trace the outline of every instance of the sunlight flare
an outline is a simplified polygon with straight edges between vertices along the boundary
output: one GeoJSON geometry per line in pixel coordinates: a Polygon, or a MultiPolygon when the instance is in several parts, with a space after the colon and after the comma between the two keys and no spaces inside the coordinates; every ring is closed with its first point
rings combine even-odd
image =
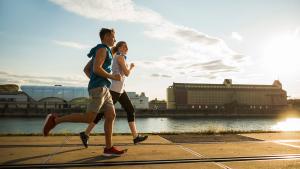
{"type": "Polygon", "coordinates": [[[273,129],[271,130],[282,131],[300,131],[300,118],[289,118],[284,121],[279,122],[271,128],[273,129]]]}

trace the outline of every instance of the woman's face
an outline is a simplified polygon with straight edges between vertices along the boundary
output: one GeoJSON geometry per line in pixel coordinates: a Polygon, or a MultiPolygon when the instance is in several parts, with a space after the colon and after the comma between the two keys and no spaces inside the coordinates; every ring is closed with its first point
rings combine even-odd
{"type": "Polygon", "coordinates": [[[124,44],[122,44],[119,49],[119,53],[120,52],[126,55],[128,51],[128,48],[126,43],[124,44]]]}

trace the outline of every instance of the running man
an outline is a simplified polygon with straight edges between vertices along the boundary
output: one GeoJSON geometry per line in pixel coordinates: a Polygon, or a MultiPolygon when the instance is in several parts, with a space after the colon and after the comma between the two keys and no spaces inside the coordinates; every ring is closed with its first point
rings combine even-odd
{"type": "Polygon", "coordinates": [[[105,140],[104,156],[119,156],[125,153],[127,150],[118,150],[112,143],[112,137],[114,120],[116,115],[113,102],[109,90],[111,83],[108,79],[111,79],[117,81],[121,80],[121,74],[111,74],[112,55],[110,48],[108,48],[113,46],[115,42],[115,33],[113,29],[102,28],[99,34],[102,43],[98,45],[91,49],[88,55],[91,59],[90,68],[90,80],[88,85],[88,89],[90,98],[90,102],[87,108],[87,113],[84,114],[80,113],[74,113],[60,117],[53,114],[49,114],[46,118],[44,125],[43,132],[44,136],[47,136],[52,129],[57,125],[64,122],[92,123],[100,109],[104,110],[105,122],[104,124],[105,140]]]}
{"type": "MultiPolygon", "coordinates": [[[[133,137],[133,143],[136,144],[145,140],[149,137],[147,136],[143,136],[139,135],[136,128],[135,119],[135,111],[133,106],[125,90],[124,89],[124,84],[126,76],[128,77],[130,74],[135,65],[132,62],[129,67],[126,61],[126,55],[128,52],[128,47],[125,41],[119,41],[116,45],[116,46],[112,48],[113,58],[113,63],[112,68],[113,74],[119,74],[122,76],[121,81],[112,80],[112,83],[110,88],[110,92],[112,97],[113,103],[119,102],[127,114],[127,118],[129,126],[130,129],[133,137]]],[[[90,123],[85,132],[80,132],[80,137],[84,146],[87,148],[88,146],[88,142],[89,136],[91,131],[94,127],[103,117],[103,113],[98,113],[95,120],[91,123],[90,123]]],[[[90,61],[85,68],[84,70],[86,75],[89,77],[90,73],[90,66],[88,66],[92,63],[90,61]]]]}

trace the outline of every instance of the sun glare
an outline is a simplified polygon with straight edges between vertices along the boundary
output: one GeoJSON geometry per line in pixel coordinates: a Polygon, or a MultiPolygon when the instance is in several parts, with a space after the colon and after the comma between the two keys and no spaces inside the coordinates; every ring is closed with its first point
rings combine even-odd
{"type": "Polygon", "coordinates": [[[288,73],[292,73],[299,69],[298,63],[300,62],[300,36],[298,36],[298,32],[295,33],[285,34],[274,37],[273,39],[269,41],[263,53],[264,59],[264,63],[263,63],[266,69],[266,71],[276,73],[276,75],[285,75],[288,73]]]}
{"type": "Polygon", "coordinates": [[[284,121],[279,122],[271,128],[273,129],[271,130],[280,131],[300,131],[300,118],[289,118],[284,121]]]}

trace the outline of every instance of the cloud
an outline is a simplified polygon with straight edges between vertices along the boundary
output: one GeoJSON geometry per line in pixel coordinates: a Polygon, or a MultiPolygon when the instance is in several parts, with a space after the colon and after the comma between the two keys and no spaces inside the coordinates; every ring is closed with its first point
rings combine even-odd
{"type": "Polygon", "coordinates": [[[153,74],[150,76],[155,77],[159,77],[161,75],[157,74],[153,74]]]}
{"type": "Polygon", "coordinates": [[[172,76],[164,74],[159,74],[155,73],[150,76],[155,77],[160,77],[167,78],[171,78],[172,76]]]}
{"type": "Polygon", "coordinates": [[[123,21],[141,23],[155,23],[159,24],[162,18],[159,14],[149,9],[138,6],[135,5],[133,1],[129,0],[113,0],[115,1],[107,0],[84,0],[86,1],[78,0],[49,0],[52,2],[62,7],[68,11],[72,12],[81,16],[92,19],[107,21],[123,21]]]}
{"type": "Polygon", "coordinates": [[[170,78],[173,76],[167,75],[163,75],[165,74],[161,75],[161,77],[170,78]]]}
{"type": "MultiPolygon", "coordinates": [[[[50,0],[64,9],[68,11],[87,18],[105,21],[120,21],[144,24],[145,28],[144,33],[147,37],[161,40],[165,40],[175,42],[178,46],[175,51],[167,56],[161,56],[154,61],[150,60],[136,60],[137,65],[152,72],[158,69],[172,75],[165,75],[168,77],[182,76],[182,71],[188,72],[192,72],[191,77],[200,76],[207,76],[210,78],[216,77],[219,73],[240,71],[239,70],[244,57],[243,55],[230,49],[222,39],[206,34],[196,29],[173,23],[162,16],[158,13],[150,9],[137,5],[131,0],[84,0],[50,0]],[[199,65],[199,67],[188,67],[195,63],[199,63],[212,62],[218,60],[218,62],[210,65],[199,65]],[[211,72],[214,76],[209,76],[206,74],[211,72]]],[[[233,31],[232,37],[240,41],[244,38],[238,33],[233,31]]],[[[154,73],[150,73],[152,77],[162,77],[162,76],[154,73]]]]}
{"type": "Polygon", "coordinates": [[[243,37],[237,32],[232,32],[231,34],[231,38],[236,40],[241,41],[243,40],[243,37]]]}
{"type": "Polygon", "coordinates": [[[9,73],[2,71],[0,71],[0,75],[7,75],[9,73]]]}
{"type": "Polygon", "coordinates": [[[208,56],[201,53],[201,49],[195,49],[192,45],[186,50],[191,52],[182,51],[178,51],[175,55],[174,53],[171,58],[168,56],[159,58],[155,61],[141,61],[137,60],[133,62],[140,67],[150,70],[150,72],[154,70],[157,72],[163,72],[173,77],[179,77],[183,78],[190,77],[194,77],[198,78],[199,77],[203,78],[212,79],[217,77],[221,74],[227,73],[231,73],[239,71],[239,64],[238,60],[244,59],[242,55],[234,59],[233,60],[234,55],[230,57],[226,58],[222,58],[222,54],[216,52],[213,56],[208,56]],[[177,59],[171,59],[175,57],[177,59]]]}
{"type": "Polygon", "coordinates": [[[187,42],[198,43],[204,45],[211,45],[219,43],[221,40],[217,38],[213,37],[211,37],[200,32],[196,30],[189,28],[181,26],[177,26],[173,25],[176,27],[176,31],[175,34],[177,38],[180,38],[186,40],[187,42]]]}
{"type": "Polygon", "coordinates": [[[204,63],[200,63],[191,65],[190,67],[198,67],[204,69],[202,70],[206,70],[210,71],[210,70],[214,71],[219,70],[217,71],[223,70],[227,70],[232,71],[230,70],[235,70],[235,67],[227,65],[224,64],[222,60],[216,60],[212,61],[204,63]]]}
{"type": "Polygon", "coordinates": [[[244,55],[238,54],[234,54],[236,55],[232,55],[232,58],[238,62],[243,61],[245,57],[244,55]]]}
{"type": "Polygon", "coordinates": [[[88,81],[86,78],[79,76],[64,76],[66,77],[60,76],[40,76],[36,75],[20,74],[16,74],[3,71],[0,71],[0,83],[3,84],[12,83],[20,85],[28,84],[41,85],[53,85],[57,84],[69,86],[86,86],[88,81]]]}
{"type": "Polygon", "coordinates": [[[53,40],[53,44],[54,43],[58,45],[71,48],[80,49],[86,49],[90,47],[90,46],[82,44],[76,42],[66,41],[53,40]]]}
{"type": "Polygon", "coordinates": [[[216,76],[212,75],[204,75],[206,76],[202,75],[196,75],[191,77],[201,78],[212,79],[216,79],[216,76]]]}

